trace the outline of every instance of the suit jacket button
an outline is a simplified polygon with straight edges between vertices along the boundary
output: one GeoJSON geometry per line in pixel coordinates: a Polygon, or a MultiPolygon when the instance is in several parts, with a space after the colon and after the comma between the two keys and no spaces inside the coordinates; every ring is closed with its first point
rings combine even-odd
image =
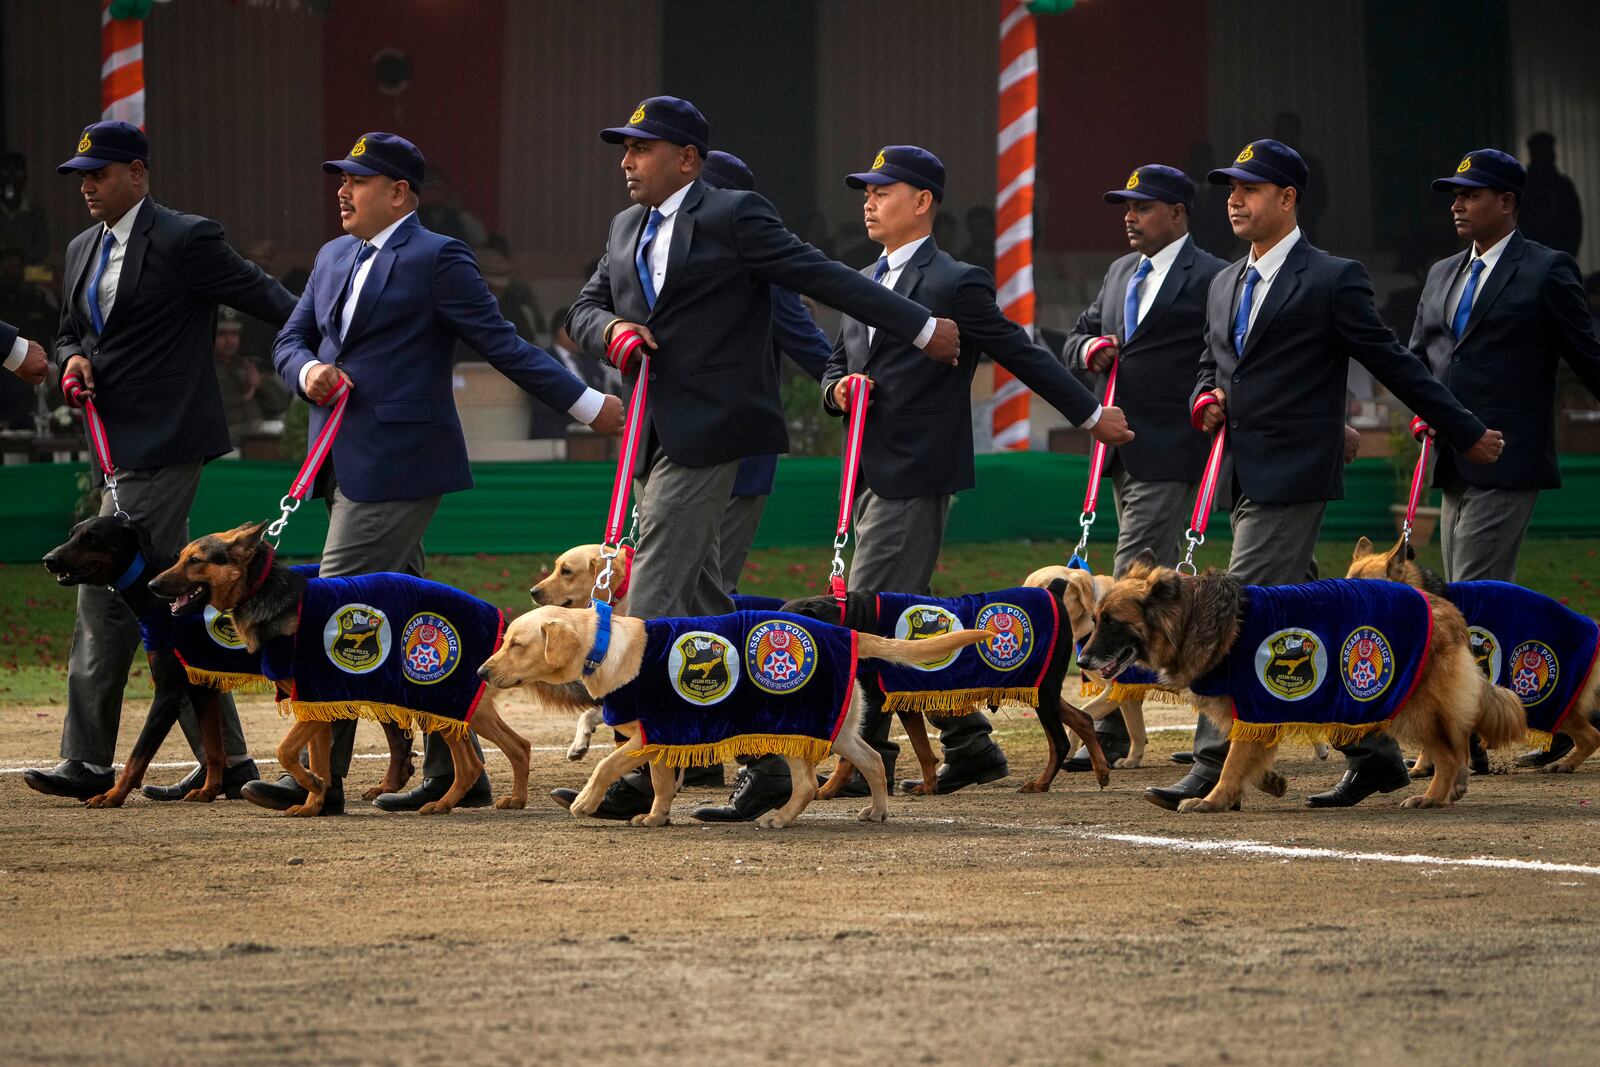
{"type": "Polygon", "coordinates": [[[657,379],[657,375],[654,371],[648,375],[648,380],[653,382],[657,379]]]}
{"type": "Polygon", "coordinates": [[[342,366],[344,359],[343,355],[335,358],[334,364],[337,366],[342,366]]]}
{"type": "Polygon", "coordinates": [[[1230,420],[1229,424],[1230,428],[1234,429],[1238,428],[1239,424],[1237,420],[1230,420]]]}
{"type": "Polygon", "coordinates": [[[1240,376],[1236,374],[1232,376],[1232,381],[1237,384],[1240,380],[1240,376]]]}

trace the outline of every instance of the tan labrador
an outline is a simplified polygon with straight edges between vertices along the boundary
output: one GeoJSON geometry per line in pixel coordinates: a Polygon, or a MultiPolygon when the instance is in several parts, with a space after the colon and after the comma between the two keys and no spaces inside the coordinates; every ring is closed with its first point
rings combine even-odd
{"type": "MultiPolygon", "coordinates": [[[[587,608],[592,605],[591,595],[601,568],[603,546],[599,544],[584,544],[568,549],[555,559],[549,575],[529,588],[529,594],[535,606],[552,606],[587,608]]],[[[566,753],[567,758],[573,762],[583,759],[590,747],[593,735],[603,721],[600,707],[596,704],[579,710],[573,739],[566,753]]],[[[629,556],[621,553],[614,562],[611,589],[626,592],[629,556]]],[[[626,595],[614,598],[613,609],[619,615],[626,615],[626,595]]]]}

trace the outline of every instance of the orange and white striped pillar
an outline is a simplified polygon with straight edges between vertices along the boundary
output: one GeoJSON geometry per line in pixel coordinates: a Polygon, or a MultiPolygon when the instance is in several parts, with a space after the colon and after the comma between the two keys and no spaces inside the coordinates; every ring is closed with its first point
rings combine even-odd
{"type": "MultiPolygon", "coordinates": [[[[1024,0],[1002,0],[999,30],[999,50],[995,268],[998,307],[1008,318],[1030,330],[1034,327],[1035,301],[1033,278],[1033,216],[1037,130],[1038,70],[1035,21],[1024,0]]],[[[994,404],[992,422],[994,448],[998,450],[1028,450],[1031,433],[1030,412],[1031,392],[997,363],[993,367],[994,404]]]]}
{"type": "Polygon", "coordinates": [[[102,9],[102,119],[126,121],[143,129],[145,125],[145,92],[143,68],[143,18],[115,18],[112,12],[112,0],[105,0],[102,9]]]}

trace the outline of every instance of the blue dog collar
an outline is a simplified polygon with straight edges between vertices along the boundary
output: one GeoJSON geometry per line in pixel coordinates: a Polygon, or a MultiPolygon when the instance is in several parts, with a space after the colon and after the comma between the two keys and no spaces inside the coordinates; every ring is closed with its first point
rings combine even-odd
{"type": "Polygon", "coordinates": [[[146,561],[141,552],[136,552],[135,557],[128,567],[112,584],[112,588],[117,591],[124,590],[133,584],[143,572],[146,566],[146,561]]]}
{"type": "Polygon", "coordinates": [[[597,618],[596,636],[593,645],[585,659],[583,670],[584,677],[591,676],[604,661],[609,649],[611,634],[612,608],[610,604],[594,599],[593,605],[597,618]]]}

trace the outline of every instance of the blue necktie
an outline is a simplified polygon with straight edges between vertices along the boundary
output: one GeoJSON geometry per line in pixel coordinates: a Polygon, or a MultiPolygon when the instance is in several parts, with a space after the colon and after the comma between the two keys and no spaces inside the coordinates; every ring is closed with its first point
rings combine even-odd
{"type": "Polygon", "coordinates": [[[104,327],[100,296],[100,285],[107,268],[112,250],[116,243],[115,234],[107,228],[104,235],[98,266],[91,281],[88,296],[88,304],[92,324],[97,334],[103,333],[104,327]]]}
{"type": "Polygon", "coordinates": [[[636,269],[648,306],[652,311],[658,297],[653,282],[653,270],[650,263],[650,249],[660,226],[664,221],[664,217],[658,209],[652,209],[639,242],[635,257],[636,269]]]}
{"type": "Polygon", "coordinates": [[[876,263],[873,275],[873,281],[880,284],[890,270],[888,256],[881,256],[876,263]]]}
{"type": "Polygon", "coordinates": [[[1243,289],[1233,328],[1233,345],[1237,355],[1242,356],[1243,350],[1248,332],[1255,285],[1260,281],[1260,276],[1256,268],[1252,266],[1246,272],[1243,289]]]}
{"type": "Polygon", "coordinates": [[[1464,286],[1452,323],[1453,336],[1459,341],[1465,331],[1473,306],[1473,302],[1479,279],[1484,263],[1481,258],[1474,258],[1471,263],[1469,276],[1464,286]]]}
{"type": "Polygon", "coordinates": [[[344,330],[343,322],[344,310],[352,294],[355,282],[361,266],[365,262],[376,252],[377,247],[369,242],[362,242],[341,293],[334,315],[333,325],[342,338],[344,330]]]}
{"type": "Polygon", "coordinates": [[[1125,301],[1125,322],[1124,341],[1130,340],[1138,325],[1138,315],[1140,300],[1140,291],[1142,284],[1153,268],[1153,262],[1147,257],[1141,257],[1140,263],[1128,283],[1125,301]]]}

